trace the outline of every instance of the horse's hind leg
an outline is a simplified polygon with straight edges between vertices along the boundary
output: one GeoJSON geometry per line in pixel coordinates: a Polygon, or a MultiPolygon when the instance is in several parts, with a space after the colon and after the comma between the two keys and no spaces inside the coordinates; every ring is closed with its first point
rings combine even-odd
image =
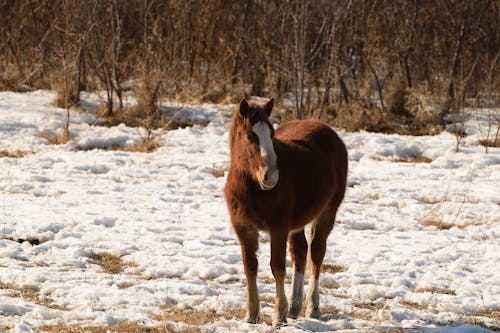
{"type": "Polygon", "coordinates": [[[302,308],[304,281],[304,273],[306,264],[308,247],[307,241],[303,229],[289,236],[289,247],[292,260],[294,265],[293,280],[292,285],[291,306],[289,312],[289,317],[294,319],[297,318],[302,308]]]}
{"type": "Polygon", "coordinates": [[[258,230],[235,224],[234,228],[240,243],[242,254],[243,263],[247,281],[247,312],[245,320],[250,323],[254,324],[258,322],[259,316],[260,304],[257,285],[258,261],[256,256],[256,252],[258,248],[258,230]]]}
{"type": "Polygon", "coordinates": [[[337,209],[337,204],[333,207],[329,207],[315,222],[311,230],[311,236],[310,257],[311,263],[310,278],[308,286],[308,291],[306,299],[306,316],[313,318],[319,318],[321,314],[319,306],[319,279],[323,260],[326,252],[327,238],[333,228],[337,209]]]}

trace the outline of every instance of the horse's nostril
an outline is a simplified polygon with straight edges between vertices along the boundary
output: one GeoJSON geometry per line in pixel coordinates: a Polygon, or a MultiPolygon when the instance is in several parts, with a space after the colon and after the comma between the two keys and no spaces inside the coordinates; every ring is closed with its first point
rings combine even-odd
{"type": "Polygon", "coordinates": [[[268,179],[268,172],[266,172],[264,176],[264,181],[266,181],[267,183],[268,179]]]}

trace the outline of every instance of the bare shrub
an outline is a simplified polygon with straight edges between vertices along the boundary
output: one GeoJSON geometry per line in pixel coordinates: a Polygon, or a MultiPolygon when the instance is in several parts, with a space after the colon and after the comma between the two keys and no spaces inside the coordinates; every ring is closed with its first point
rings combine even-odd
{"type": "Polygon", "coordinates": [[[396,130],[392,116],[373,105],[359,101],[354,101],[339,110],[337,116],[332,123],[336,126],[343,128],[349,131],[357,131],[362,130],[376,132],[394,133],[396,130]]]}

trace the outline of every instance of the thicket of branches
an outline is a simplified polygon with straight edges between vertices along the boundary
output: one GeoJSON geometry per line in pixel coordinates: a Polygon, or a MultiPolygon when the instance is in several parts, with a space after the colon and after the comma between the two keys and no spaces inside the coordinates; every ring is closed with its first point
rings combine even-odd
{"type": "Polygon", "coordinates": [[[499,103],[500,79],[500,3],[495,0],[439,0],[435,1],[415,0],[317,0],[243,1],[111,0],[0,0],[0,89],[17,89],[22,86],[32,88],[52,88],[60,92],[62,105],[78,103],[81,90],[101,89],[106,92],[105,113],[110,116],[123,108],[123,92],[128,89],[134,90],[141,111],[152,117],[158,116],[158,106],[163,98],[171,98],[219,102],[223,100],[236,101],[245,95],[293,96],[291,108],[295,117],[317,116],[347,123],[371,120],[365,127],[375,126],[382,131],[388,117],[397,117],[408,126],[437,117],[435,110],[457,112],[469,99],[486,105],[499,103]],[[428,114],[413,114],[415,109],[421,111],[429,107],[428,114]]]}

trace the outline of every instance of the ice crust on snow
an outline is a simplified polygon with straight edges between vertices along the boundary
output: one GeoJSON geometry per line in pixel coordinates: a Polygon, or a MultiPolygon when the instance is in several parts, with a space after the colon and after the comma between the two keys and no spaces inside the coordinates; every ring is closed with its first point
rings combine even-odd
{"type": "MultiPolygon", "coordinates": [[[[142,130],[121,125],[109,128],[97,126],[96,114],[71,111],[70,126],[73,140],[63,145],[50,145],[41,135],[46,131],[56,132],[65,122],[65,111],[51,105],[56,93],[45,91],[29,93],[0,92],[0,150],[32,152],[21,158],[0,158],[0,326],[15,332],[37,331],[43,326],[63,323],[87,326],[109,325],[127,320],[152,325],[161,324],[153,318],[169,303],[181,309],[212,310],[220,314],[245,307],[245,281],[239,245],[232,231],[223,199],[224,177],[216,176],[216,170],[228,175],[228,131],[232,109],[215,105],[186,106],[173,104],[166,106],[166,114],[210,123],[171,131],[154,131],[162,147],[150,154],[112,150],[140,142],[142,130]],[[120,256],[125,265],[121,274],[106,274],[93,260],[93,254],[105,252],[120,256]],[[25,287],[36,288],[40,298],[16,296],[16,289],[25,287]],[[15,240],[39,239],[39,245],[15,240]]],[[[499,244],[500,226],[500,150],[492,147],[487,155],[476,143],[487,128],[480,110],[474,110],[464,127],[469,136],[464,138],[459,152],[454,152],[455,138],[451,133],[419,137],[338,131],[349,150],[349,187],[334,230],[330,236],[325,263],[346,268],[338,273],[323,273],[321,303],[326,311],[320,320],[302,318],[291,320],[282,332],[327,331],[354,332],[395,327],[419,329],[425,332],[487,332],[487,328],[463,323],[464,318],[473,316],[491,327],[498,327],[498,322],[486,315],[500,308],[499,244]],[[431,159],[431,163],[403,163],[397,161],[421,156],[431,159]]],[[[269,265],[269,238],[263,233],[259,251],[259,288],[262,298],[262,314],[272,315],[275,289],[269,265]]],[[[213,322],[203,325],[202,330],[222,332],[266,332],[271,328],[264,323],[251,325],[221,316],[213,322]]],[[[174,329],[186,328],[185,323],[170,323],[174,329]]],[[[86,95],[87,104],[95,103],[90,95],[86,95]]]]}

